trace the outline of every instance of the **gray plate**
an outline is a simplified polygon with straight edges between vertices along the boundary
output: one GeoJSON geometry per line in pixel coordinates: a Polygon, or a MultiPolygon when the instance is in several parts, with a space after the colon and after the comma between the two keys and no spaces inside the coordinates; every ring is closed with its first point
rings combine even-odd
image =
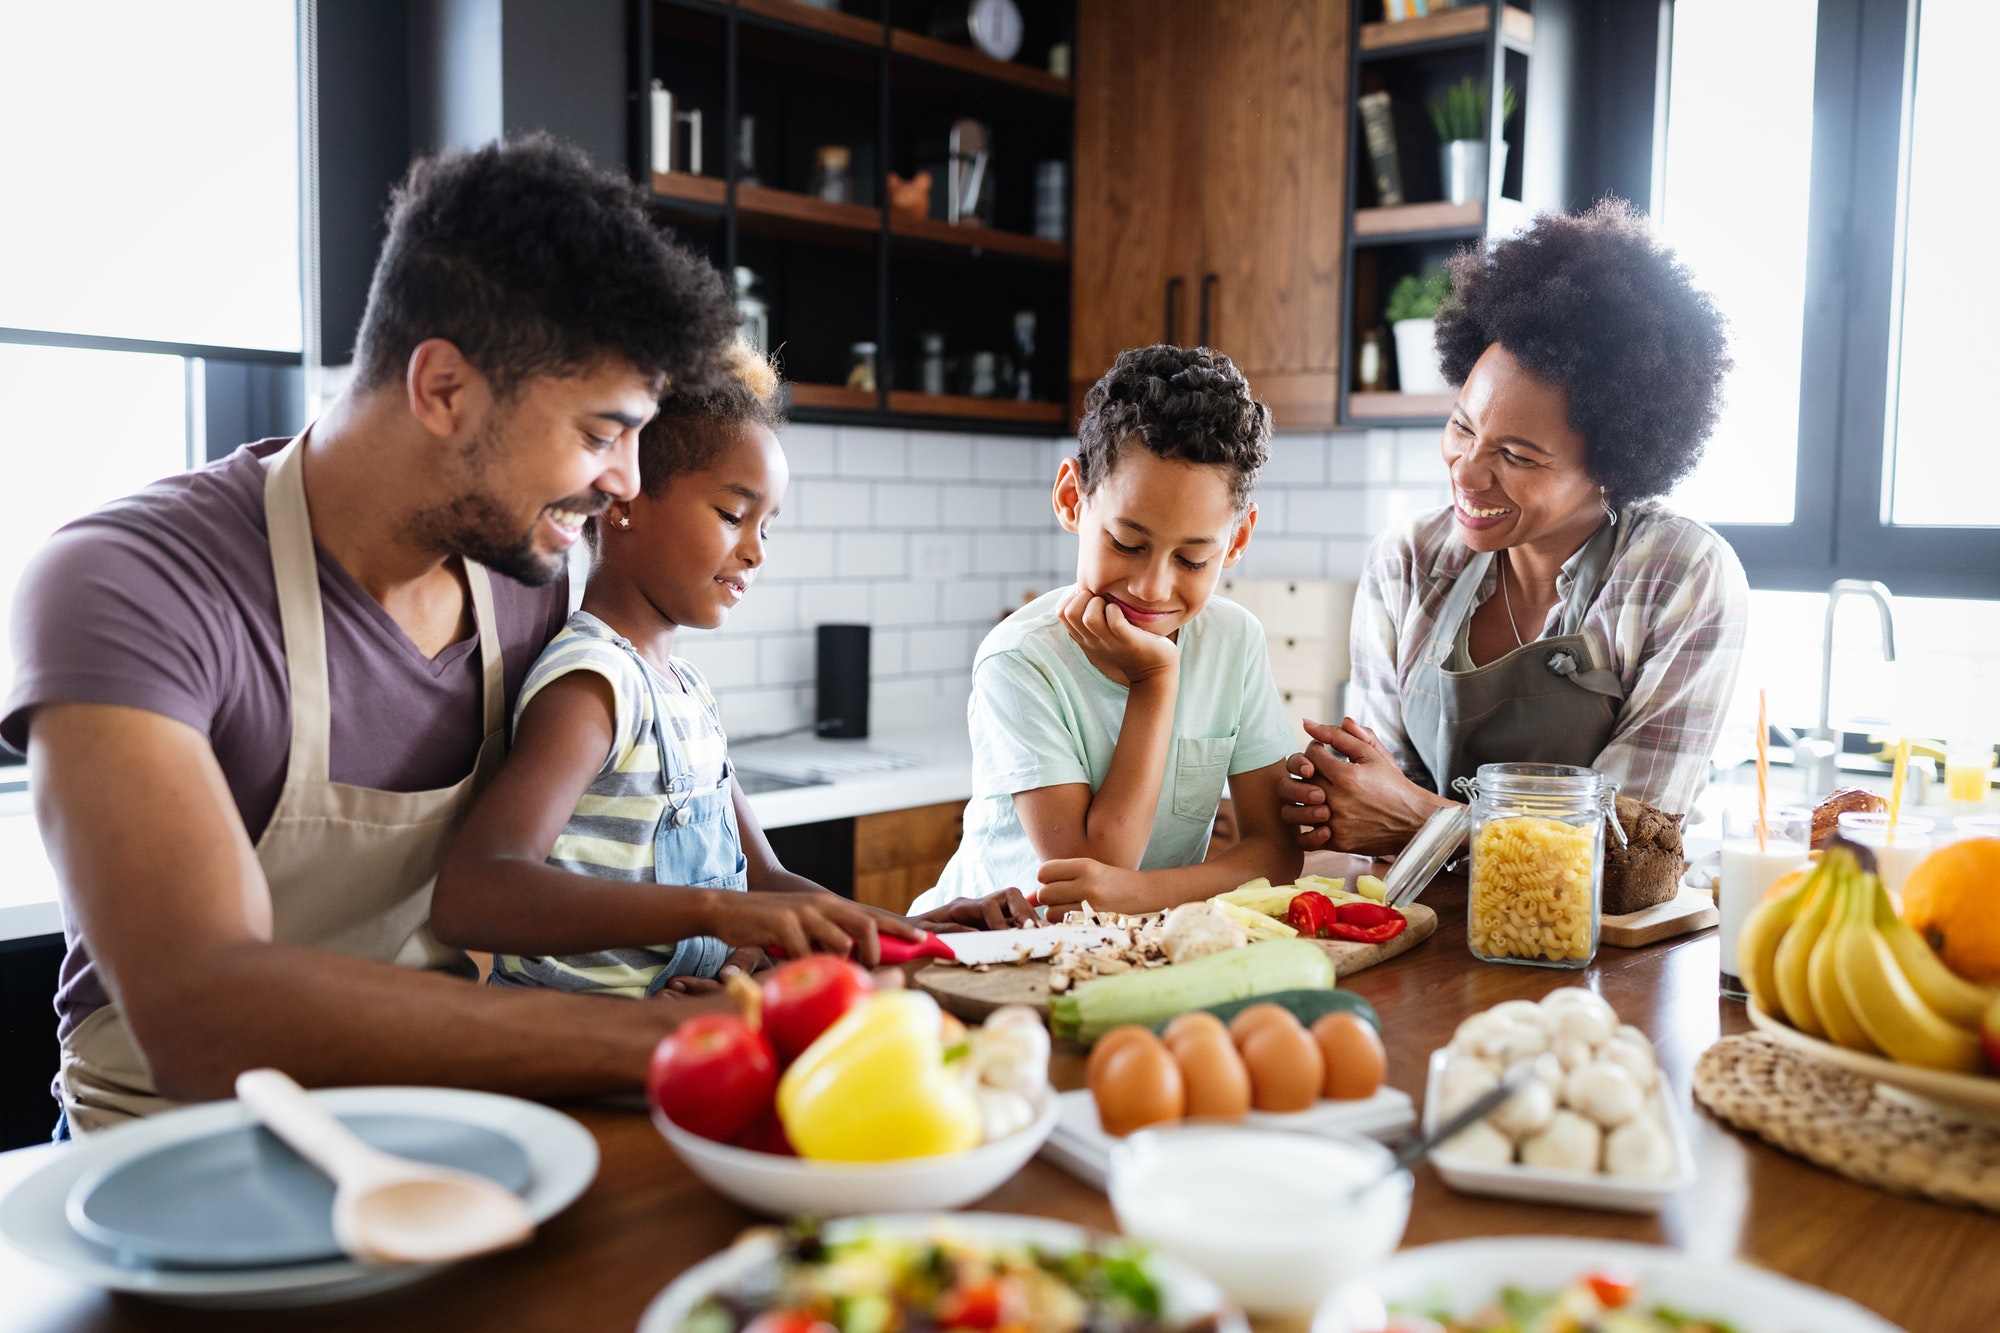
{"type": "MultiPolygon", "coordinates": [[[[332,1182],[261,1126],[241,1126],[176,1144],[119,1163],[79,1180],[70,1192],[66,1213],[79,1235],[111,1249],[128,1266],[230,1268],[294,1264],[342,1257],[331,1227],[332,1182]]],[[[396,1114],[357,1114],[338,1117],[364,1141],[391,1154],[480,1174],[520,1194],[532,1179],[527,1153],[513,1138],[491,1130],[439,1118],[396,1114]]]]}

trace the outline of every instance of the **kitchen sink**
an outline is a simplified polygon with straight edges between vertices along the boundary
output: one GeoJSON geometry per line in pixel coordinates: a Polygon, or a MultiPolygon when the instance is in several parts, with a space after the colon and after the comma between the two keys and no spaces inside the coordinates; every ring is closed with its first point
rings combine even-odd
{"type": "Polygon", "coordinates": [[[751,795],[778,791],[791,790],[828,784],[828,779],[821,778],[796,779],[738,768],[734,773],[743,792],[751,795]]]}

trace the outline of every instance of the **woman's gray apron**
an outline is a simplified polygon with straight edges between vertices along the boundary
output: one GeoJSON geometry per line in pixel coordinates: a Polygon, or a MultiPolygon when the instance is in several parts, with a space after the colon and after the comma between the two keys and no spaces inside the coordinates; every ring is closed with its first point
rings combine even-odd
{"type": "Polygon", "coordinates": [[[1585,615],[1601,588],[1615,545],[1617,526],[1607,522],[1585,544],[1570,575],[1557,634],[1527,643],[1484,667],[1471,666],[1468,643],[1471,614],[1494,555],[1488,551],[1474,554],[1457,578],[1404,689],[1402,703],[1405,730],[1440,794],[1450,794],[1457,779],[1473,777],[1481,764],[1523,762],[1593,766],[1613,732],[1625,692],[1616,674],[1599,661],[1581,630],[1585,615]]]}

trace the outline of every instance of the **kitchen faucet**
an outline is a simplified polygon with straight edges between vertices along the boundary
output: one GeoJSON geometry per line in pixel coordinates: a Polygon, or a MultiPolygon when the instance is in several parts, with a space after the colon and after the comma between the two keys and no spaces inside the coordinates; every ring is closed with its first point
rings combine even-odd
{"type": "Polygon", "coordinates": [[[1831,679],[1835,622],[1838,605],[1845,595],[1866,596],[1875,602],[1878,611],[1883,661],[1896,661],[1893,624],[1893,611],[1890,590],[1879,581],[1842,579],[1834,582],[1829,589],[1823,629],[1820,692],[1817,726],[1810,732],[1803,747],[1811,761],[1808,792],[1818,797],[1829,792],[1838,780],[1837,765],[1840,743],[1830,723],[1831,679]]]}

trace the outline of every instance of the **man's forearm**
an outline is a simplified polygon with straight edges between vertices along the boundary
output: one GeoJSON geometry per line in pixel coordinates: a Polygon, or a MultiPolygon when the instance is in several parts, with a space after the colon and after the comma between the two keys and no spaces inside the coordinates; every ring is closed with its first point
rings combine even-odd
{"type": "Polygon", "coordinates": [[[1133,685],[1105,780],[1091,798],[1085,817],[1086,856],[1123,869],[1137,869],[1149,842],[1169,756],[1178,686],[1178,672],[1167,672],[1133,685]]]}
{"type": "Polygon", "coordinates": [[[630,1001],[473,985],[460,979],[294,947],[248,941],[216,950],[177,987],[157,985],[145,994],[124,997],[125,1013],[163,1095],[186,1101],[230,1096],[236,1074],[245,1069],[274,1065],[307,1085],[423,1084],[477,1088],[534,1097],[570,1096],[643,1086],[651,1051],[665,1031],[699,1013],[734,1008],[728,998],[630,1001]]]}
{"type": "Polygon", "coordinates": [[[1228,891],[1261,876],[1276,884],[1294,882],[1302,868],[1303,856],[1289,832],[1282,830],[1250,834],[1215,859],[1181,868],[1140,873],[1140,900],[1134,911],[1156,911],[1228,891]]]}

